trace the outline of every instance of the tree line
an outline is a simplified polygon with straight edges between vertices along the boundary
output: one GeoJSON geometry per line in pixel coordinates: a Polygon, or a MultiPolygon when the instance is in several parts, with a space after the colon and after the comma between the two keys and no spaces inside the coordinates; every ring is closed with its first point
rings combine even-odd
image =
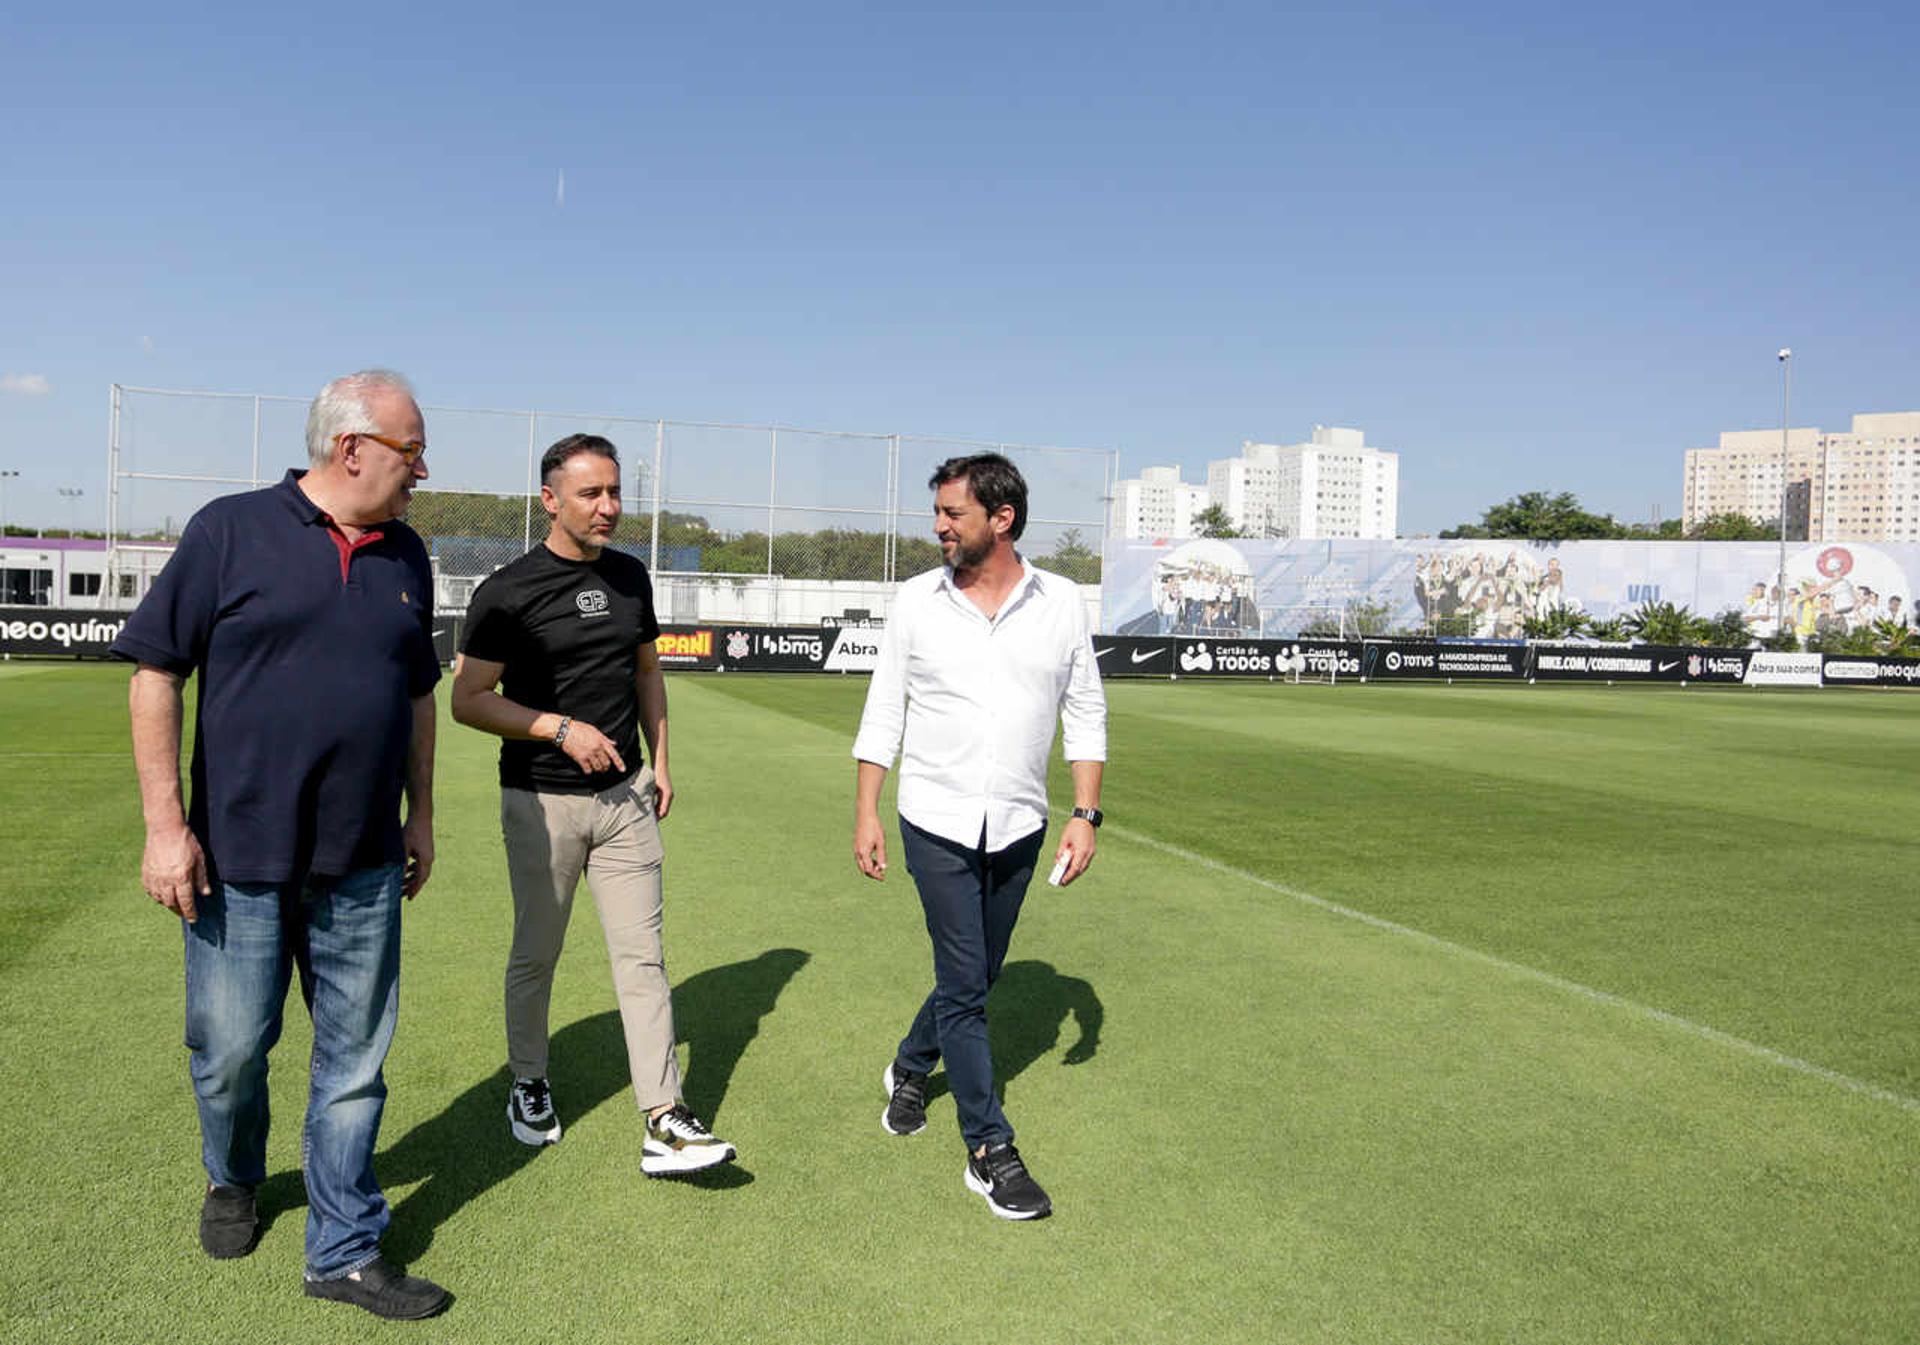
{"type": "MultiPolygon", "coordinates": [[[[769,535],[764,529],[720,530],[698,514],[661,511],[658,538],[662,568],[744,576],[772,573],[791,579],[878,581],[885,576],[886,533],[880,531],[837,527],[808,531],[777,531],[772,534],[769,570],[769,535]]],[[[519,538],[528,527],[527,497],[424,490],[415,493],[406,520],[431,546],[437,538],[519,538]]],[[[1032,557],[1035,564],[1082,584],[1100,582],[1101,556],[1087,544],[1079,529],[1067,528],[1053,542],[1049,553],[1032,557]]],[[[940,547],[926,536],[896,537],[894,574],[902,578],[942,564],[940,547]]],[[[649,512],[624,514],[613,535],[614,544],[644,551],[654,545],[653,518],[649,512]]],[[[542,537],[547,523],[536,506],[531,519],[533,535],[542,537]]]]}
{"type": "Polygon", "coordinates": [[[1524,492],[1484,510],[1479,523],[1464,523],[1438,533],[1441,539],[1504,539],[1549,542],[1597,539],[1719,541],[1775,540],[1779,535],[1777,520],[1755,520],[1736,512],[1717,513],[1704,518],[1691,529],[1684,529],[1677,518],[1653,524],[1623,524],[1609,514],[1587,511],[1572,492],[1524,492]]]}

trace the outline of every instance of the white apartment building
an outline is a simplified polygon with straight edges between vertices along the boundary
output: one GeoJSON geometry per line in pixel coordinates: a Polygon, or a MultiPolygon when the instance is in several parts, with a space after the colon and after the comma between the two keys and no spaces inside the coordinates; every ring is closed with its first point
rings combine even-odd
{"type": "MultiPolygon", "coordinates": [[[[1790,540],[1920,541],[1920,412],[1854,415],[1850,431],[1828,433],[1816,428],[1790,428],[1786,437],[1786,531],[1790,540]]],[[[1735,512],[1766,523],[1779,518],[1782,472],[1782,437],[1779,429],[1722,432],[1719,447],[1686,450],[1682,525],[1689,529],[1713,514],[1735,512]]]]}
{"type": "Polygon", "coordinates": [[[1397,534],[1397,453],[1365,445],[1363,430],[1315,425],[1310,442],[1284,445],[1244,442],[1240,458],[1212,461],[1208,468],[1208,502],[1220,505],[1240,532],[1253,537],[1393,539],[1397,534]]]}
{"type": "Polygon", "coordinates": [[[1145,468],[1140,477],[1117,482],[1111,505],[1109,525],[1111,534],[1123,538],[1187,538],[1195,535],[1193,517],[1209,506],[1209,492],[1205,486],[1183,483],[1178,467],[1160,466],[1145,468]]]}

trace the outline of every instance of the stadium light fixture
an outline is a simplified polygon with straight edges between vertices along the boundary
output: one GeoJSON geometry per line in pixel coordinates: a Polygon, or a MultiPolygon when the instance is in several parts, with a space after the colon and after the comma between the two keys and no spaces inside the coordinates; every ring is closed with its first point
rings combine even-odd
{"type": "Polygon", "coordinates": [[[1782,347],[1778,352],[1777,359],[1782,371],[1783,386],[1781,456],[1781,476],[1779,496],[1778,537],[1778,562],[1776,584],[1776,635],[1785,634],[1785,571],[1788,453],[1790,410],[1790,379],[1792,348],[1782,347]]]}

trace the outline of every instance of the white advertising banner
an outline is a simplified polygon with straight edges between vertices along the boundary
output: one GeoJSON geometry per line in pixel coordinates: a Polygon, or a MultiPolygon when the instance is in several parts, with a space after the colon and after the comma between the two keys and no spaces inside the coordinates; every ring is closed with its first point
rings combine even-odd
{"type": "Polygon", "coordinates": [[[1750,658],[1744,680],[1746,684],[1760,686],[1820,686],[1822,682],[1823,655],[1816,654],[1762,652],[1755,652],[1750,658]]]}

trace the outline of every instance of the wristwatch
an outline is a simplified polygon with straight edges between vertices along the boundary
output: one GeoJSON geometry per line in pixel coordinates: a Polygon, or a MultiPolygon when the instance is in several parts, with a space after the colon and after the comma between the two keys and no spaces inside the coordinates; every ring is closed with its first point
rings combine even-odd
{"type": "Polygon", "coordinates": [[[1104,813],[1098,808],[1075,807],[1070,815],[1075,818],[1085,820],[1093,827],[1097,829],[1101,826],[1104,819],[1104,813]]]}

